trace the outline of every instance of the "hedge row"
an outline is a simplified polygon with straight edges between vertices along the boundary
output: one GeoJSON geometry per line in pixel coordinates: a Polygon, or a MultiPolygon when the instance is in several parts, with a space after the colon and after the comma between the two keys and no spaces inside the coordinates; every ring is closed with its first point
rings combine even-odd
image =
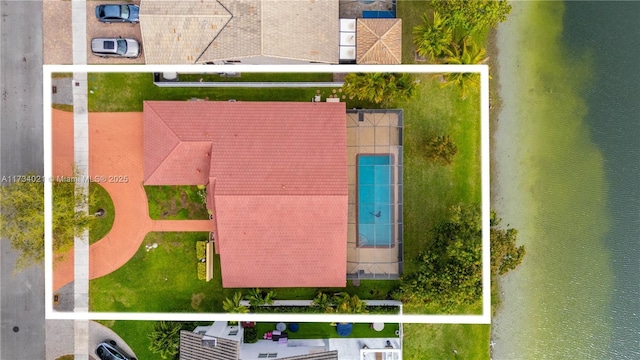
{"type": "MultiPolygon", "coordinates": [[[[322,313],[322,309],[320,307],[310,306],[259,306],[255,307],[251,307],[251,311],[255,313],[322,313]]],[[[398,314],[400,309],[396,306],[366,306],[368,314],[398,314]]]]}
{"type": "Polygon", "coordinates": [[[206,264],[202,262],[198,262],[197,265],[197,273],[198,279],[202,280],[206,280],[206,264]]]}
{"type": "Polygon", "coordinates": [[[199,260],[205,257],[206,255],[206,246],[207,242],[205,241],[197,241],[196,244],[196,256],[198,260],[199,260]]]}

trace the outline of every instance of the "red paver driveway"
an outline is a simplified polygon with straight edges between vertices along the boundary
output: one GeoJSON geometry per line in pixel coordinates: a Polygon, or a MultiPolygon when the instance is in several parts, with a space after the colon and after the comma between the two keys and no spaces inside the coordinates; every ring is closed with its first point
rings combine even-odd
{"type": "MultiPolygon", "coordinates": [[[[125,264],[137,251],[147,233],[151,231],[213,231],[213,222],[206,220],[151,220],[148,211],[147,199],[143,186],[143,132],[142,113],[89,113],[89,172],[92,179],[102,178],[101,184],[109,193],[113,201],[116,215],[112,229],[104,238],[90,246],[89,273],[91,279],[109,274],[125,264]],[[120,183],[125,175],[128,181],[120,183]]],[[[69,153],[72,148],[73,134],[73,117],[71,113],[53,110],[53,175],[71,175],[73,157],[69,153]]],[[[64,255],[57,257],[54,263],[53,285],[54,291],[73,280],[74,268],[73,250],[64,255]]]]}

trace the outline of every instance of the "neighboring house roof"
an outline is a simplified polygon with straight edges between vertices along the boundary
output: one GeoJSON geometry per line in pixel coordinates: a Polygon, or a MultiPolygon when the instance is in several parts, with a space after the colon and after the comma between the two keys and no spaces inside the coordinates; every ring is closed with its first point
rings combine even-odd
{"type": "Polygon", "coordinates": [[[282,358],[282,360],[338,360],[338,351],[336,350],[332,350],[334,351],[329,351],[320,353],[316,353],[304,355],[282,358]]]}
{"type": "Polygon", "coordinates": [[[188,331],[180,331],[180,343],[179,360],[239,360],[240,343],[236,341],[217,337],[215,338],[216,346],[214,347],[203,345],[203,335],[188,331]]]}
{"type": "MultiPolygon", "coordinates": [[[[220,337],[215,337],[215,347],[204,345],[203,340],[204,335],[188,331],[180,331],[180,343],[179,360],[236,360],[240,359],[240,343],[236,341],[227,339],[220,337]]],[[[281,360],[338,360],[338,350],[329,351],[279,358],[281,360]]]]}
{"type": "Polygon", "coordinates": [[[183,0],[177,1],[155,0],[142,0],[140,7],[140,23],[146,62],[150,64],[182,64],[200,63],[260,56],[329,63],[338,63],[339,2],[334,0],[319,0],[300,2],[265,0],[183,0]]]}
{"type": "Polygon", "coordinates": [[[356,42],[356,64],[401,64],[402,54],[402,19],[357,19],[356,42]]]}
{"type": "Polygon", "coordinates": [[[223,287],[341,287],[346,285],[346,242],[348,202],[346,140],[346,109],[344,103],[286,102],[232,102],[146,101],[144,105],[144,171],[145,185],[208,185],[207,204],[213,210],[216,223],[216,249],[220,254],[223,287]]]}

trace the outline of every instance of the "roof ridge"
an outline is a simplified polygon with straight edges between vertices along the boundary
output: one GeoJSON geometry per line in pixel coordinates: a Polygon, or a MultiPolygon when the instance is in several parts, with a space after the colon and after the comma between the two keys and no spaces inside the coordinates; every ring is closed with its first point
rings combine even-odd
{"type": "Polygon", "coordinates": [[[176,150],[182,142],[180,138],[175,132],[165,121],[162,116],[160,116],[156,110],[152,105],[153,101],[143,101],[143,113],[148,110],[152,112],[155,117],[159,119],[159,120],[165,128],[169,130],[177,142],[168,154],[150,173],[145,182],[152,178],[156,173],[169,158],[169,155],[176,151],[176,150]],[[144,109],[145,105],[147,105],[147,109],[144,109]]]}

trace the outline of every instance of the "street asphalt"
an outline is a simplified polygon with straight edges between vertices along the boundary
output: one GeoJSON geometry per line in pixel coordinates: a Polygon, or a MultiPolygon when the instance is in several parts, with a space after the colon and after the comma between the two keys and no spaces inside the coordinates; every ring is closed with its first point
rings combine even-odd
{"type": "MultiPolygon", "coordinates": [[[[42,65],[43,61],[42,22],[42,3],[37,1],[4,0],[0,2],[1,22],[0,35],[1,39],[0,50],[1,101],[0,108],[0,175],[17,175],[32,172],[43,175],[43,166],[42,121],[43,117],[42,100],[42,65]]],[[[13,272],[17,255],[7,240],[3,238],[0,242],[0,359],[23,360],[39,360],[45,358],[44,279],[42,263],[25,270],[13,272]]]]}

